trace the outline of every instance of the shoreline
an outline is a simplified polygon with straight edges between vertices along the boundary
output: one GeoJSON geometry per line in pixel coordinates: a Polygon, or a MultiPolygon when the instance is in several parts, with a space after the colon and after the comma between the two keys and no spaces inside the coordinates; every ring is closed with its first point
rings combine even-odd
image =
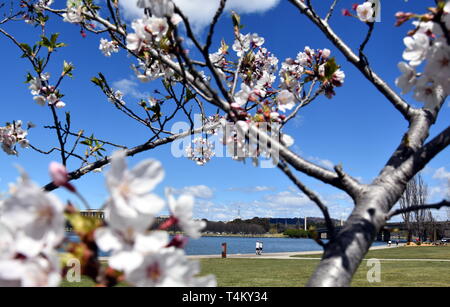
{"type": "MultiPolygon", "coordinates": [[[[302,260],[308,259],[309,260],[316,260],[321,258],[313,258],[291,257],[297,255],[321,255],[322,250],[317,250],[315,251],[307,251],[289,252],[263,253],[262,255],[248,254],[227,254],[227,259],[251,258],[256,259],[288,259],[293,260],[297,259],[302,260]]],[[[210,254],[206,255],[186,255],[188,259],[207,259],[222,258],[221,254],[210,254]]],[[[374,246],[370,248],[370,250],[385,249],[396,248],[404,246],[404,244],[399,244],[399,246],[390,246],[386,245],[374,246]]],[[[109,257],[99,257],[99,261],[108,261],[109,257]]]]}
{"type": "MultiPolygon", "coordinates": [[[[315,251],[307,251],[289,252],[263,253],[262,255],[250,254],[227,254],[227,258],[244,258],[265,259],[309,259],[316,260],[319,258],[311,258],[291,257],[297,255],[321,255],[323,251],[321,250],[317,250],[315,251]]],[[[218,258],[222,258],[220,254],[214,254],[210,255],[188,255],[187,257],[190,259],[199,259],[218,258]]],[[[386,242],[386,245],[374,246],[371,247],[370,250],[387,249],[392,248],[396,248],[404,246],[404,244],[399,244],[399,246],[388,246],[386,242]]]]}

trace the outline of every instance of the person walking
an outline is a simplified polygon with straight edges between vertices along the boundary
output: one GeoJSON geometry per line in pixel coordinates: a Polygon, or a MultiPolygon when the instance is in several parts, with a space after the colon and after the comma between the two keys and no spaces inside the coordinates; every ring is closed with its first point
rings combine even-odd
{"type": "Polygon", "coordinates": [[[259,247],[260,249],[259,241],[256,241],[256,255],[259,255],[259,247]]]}
{"type": "Polygon", "coordinates": [[[260,256],[262,254],[263,248],[263,242],[260,242],[260,256]]]}

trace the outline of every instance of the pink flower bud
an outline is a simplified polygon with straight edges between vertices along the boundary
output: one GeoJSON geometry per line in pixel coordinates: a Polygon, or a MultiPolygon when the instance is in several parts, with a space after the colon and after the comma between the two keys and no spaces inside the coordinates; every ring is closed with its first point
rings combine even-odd
{"type": "Polygon", "coordinates": [[[351,12],[347,9],[343,9],[342,11],[342,15],[345,16],[352,16],[351,12]]]}
{"type": "Polygon", "coordinates": [[[61,186],[67,188],[69,191],[74,192],[76,191],[75,187],[71,184],[69,182],[69,176],[67,170],[65,166],[56,162],[52,162],[49,167],[49,171],[55,185],[60,187],[61,186]]]}

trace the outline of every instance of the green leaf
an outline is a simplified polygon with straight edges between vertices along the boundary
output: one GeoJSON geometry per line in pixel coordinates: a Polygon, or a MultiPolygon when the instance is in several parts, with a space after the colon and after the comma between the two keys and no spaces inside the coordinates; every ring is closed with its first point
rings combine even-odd
{"type": "Polygon", "coordinates": [[[325,65],[325,78],[327,79],[331,79],[333,75],[339,68],[334,57],[332,58],[330,58],[325,65]]]}
{"type": "Polygon", "coordinates": [[[31,48],[28,44],[24,43],[21,43],[20,45],[23,50],[24,48],[24,55],[21,56],[23,57],[28,56],[32,56],[33,54],[33,52],[31,48]]]}

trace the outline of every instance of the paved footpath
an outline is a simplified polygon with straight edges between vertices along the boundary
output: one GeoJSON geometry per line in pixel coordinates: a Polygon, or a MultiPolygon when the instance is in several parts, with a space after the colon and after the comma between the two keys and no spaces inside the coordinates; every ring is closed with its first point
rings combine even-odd
{"type": "MultiPolygon", "coordinates": [[[[262,255],[248,254],[228,254],[226,258],[236,259],[240,258],[261,259],[278,259],[301,260],[320,260],[321,251],[304,251],[302,252],[292,252],[270,253],[263,253],[262,255]],[[317,257],[291,257],[295,255],[317,255],[317,257]]],[[[385,259],[387,258],[379,259],[377,260],[384,261],[413,261],[446,262],[450,262],[450,259],[385,259]]],[[[187,257],[193,259],[217,258],[221,258],[221,255],[193,255],[187,257]]],[[[382,245],[380,246],[375,246],[369,249],[374,250],[396,248],[398,248],[395,246],[382,245]]],[[[398,247],[405,245],[404,244],[400,244],[398,247]]]]}

